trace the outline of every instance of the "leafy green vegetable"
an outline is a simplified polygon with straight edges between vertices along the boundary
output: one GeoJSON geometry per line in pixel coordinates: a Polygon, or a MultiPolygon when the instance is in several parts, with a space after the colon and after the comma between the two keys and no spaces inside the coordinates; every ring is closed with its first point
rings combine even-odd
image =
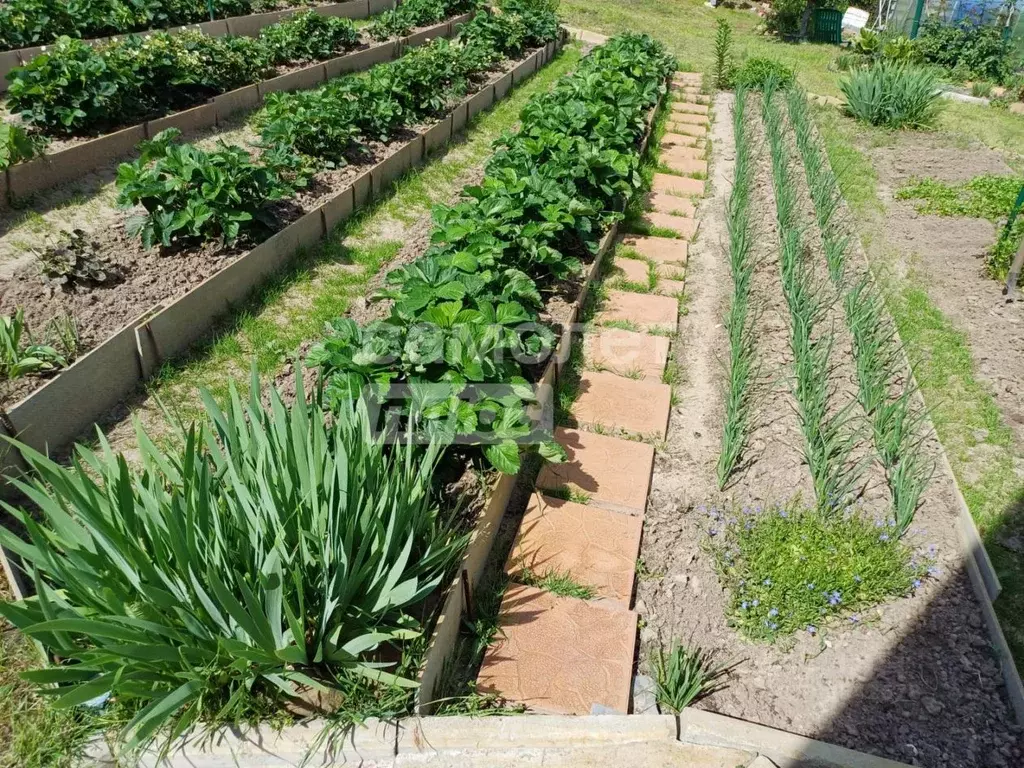
{"type": "Polygon", "coordinates": [[[28,329],[24,319],[24,310],[18,307],[13,316],[0,316],[0,380],[11,380],[31,374],[65,367],[68,363],[67,359],[52,346],[37,344],[28,339],[28,329]]]}
{"type": "Polygon", "coordinates": [[[218,149],[209,153],[194,145],[173,143],[180,134],[179,129],[167,129],[149,141],[140,143],[141,155],[135,162],[121,164],[117,175],[118,204],[126,209],[141,204],[147,213],[129,218],[125,228],[131,236],[141,236],[144,246],[150,249],[156,242],[168,248],[174,240],[186,238],[212,239],[219,236],[226,243],[232,243],[244,232],[273,228],[274,221],[266,209],[267,203],[287,197],[306,182],[306,173],[299,158],[290,149],[280,145],[270,148],[255,163],[243,148],[222,143],[218,149]]]}

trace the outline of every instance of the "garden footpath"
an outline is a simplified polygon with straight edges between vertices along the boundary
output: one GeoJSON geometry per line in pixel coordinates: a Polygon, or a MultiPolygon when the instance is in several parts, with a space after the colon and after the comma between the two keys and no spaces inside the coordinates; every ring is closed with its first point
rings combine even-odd
{"type": "Polygon", "coordinates": [[[640,542],[657,445],[665,441],[673,395],[666,376],[670,345],[678,324],[689,241],[697,235],[696,201],[705,191],[709,98],[701,93],[701,74],[677,73],[661,153],[664,173],[654,173],[641,228],[671,236],[624,235],[611,266],[618,289],[607,290],[581,341],[583,354],[578,386],[564,426],[556,427],[555,438],[567,451],[568,461],[542,468],[505,568],[512,581],[503,598],[497,636],[485,655],[477,685],[481,692],[499,694],[507,703],[546,713],[581,714],[630,711],[638,614],[631,610],[640,542]],[[588,600],[537,587],[553,575],[574,582],[588,600]]]}

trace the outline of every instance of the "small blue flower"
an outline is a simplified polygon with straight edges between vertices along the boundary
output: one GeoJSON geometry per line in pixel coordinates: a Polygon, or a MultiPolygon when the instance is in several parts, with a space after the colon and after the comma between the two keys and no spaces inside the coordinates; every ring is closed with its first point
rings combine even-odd
{"type": "Polygon", "coordinates": [[[855,624],[859,622],[860,620],[859,614],[852,614],[849,618],[850,622],[855,624]]]}
{"type": "Polygon", "coordinates": [[[718,533],[717,529],[713,528],[709,529],[709,534],[710,536],[714,536],[718,533]]]}
{"type": "Polygon", "coordinates": [[[748,601],[744,600],[741,604],[741,610],[747,610],[749,604],[748,601]]]}
{"type": "Polygon", "coordinates": [[[782,518],[788,518],[788,514],[787,510],[783,509],[779,509],[779,516],[782,518]]]}
{"type": "Polygon", "coordinates": [[[884,526],[884,521],[880,520],[875,520],[875,526],[876,528],[880,528],[884,526]]]}
{"type": "Polygon", "coordinates": [[[766,586],[771,587],[772,585],[772,581],[770,578],[766,578],[763,583],[766,586]]]}
{"type": "Polygon", "coordinates": [[[813,625],[808,625],[806,629],[806,630],[809,634],[814,635],[817,633],[817,628],[813,625]]]}
{"type": "Polygon", "coordinates": [[[835,606],[842,602],[841,595],[840,591],[835,591],[831,593],[828,599],[830,605],[835,606]]]}
{"type": "Polygon", "coordinates": [[[857,584],[862,582],[862,577],[858,575],[854,575],[854,580],[857,584]]]}
{"type": "Polygon", "coordinates": [[[757,607],[759,605],[759,601],[758,599],[754,599],[751,604],[752,604],[753,607],[757,607]]]}
{"type": "Polygon", "coordinates": [[[922,584],[921,580],[919,579],[915,579],[912,584],[912,588],[916,590],[920,588],[922,584]]]}
{"type": "Polygon", "coordinates": [[[815,588],[815,584],[812,582],[807,584],[807,588],[808,590],[812,590],[815,588]]]}
{"type": "Polygon", "coordinates": [[[927,570],[928,575],[934,577],[938,577],[941,573],[941,569],[936,566],[930,566],[927,570]]]}
{"type": "Polygon", "coordinates": [[[777,608],[771,608],[768,613],[768,617],[773,617],[777,616],[779,612],[777,608]]]}
{"type": "Polygon", "coordinates": [[[889,535],[884,533],[879,536],[879,541],[884,542],[890,541],[889,540],[889,535]]]}
{"type": "Polygon", "coordinates": [[[746,585],[746,581],[745,579],[741,579],[739,582],[739,584],[741,587],[746,585]]]}

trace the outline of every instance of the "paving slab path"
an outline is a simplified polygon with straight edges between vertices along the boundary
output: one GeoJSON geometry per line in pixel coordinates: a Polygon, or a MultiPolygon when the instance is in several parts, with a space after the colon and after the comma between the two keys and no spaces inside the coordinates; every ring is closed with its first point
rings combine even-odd
{"type": "Polygon", "coordinates": [[[705,194],[708,171],[706,156],[710,98],[702,92],[703,77],[698,73],[677,73],[672,83],[673,101],[667,112],[667,131],[661,139],[659,172],[654,174],[643,220],[649,226],[676,236],[626,235],[621,239],[607,290],[592,327],[583,335],[583,369],[568,419],[576,426],[556,428],[555,439],[567,450],[567,462],[543,466],[506,565],[512,584],[505,593],[499,617],[499,630],[484,657],[477,688],[538,712],[579,715],[629,711],[638,616],[631,610],[643,520],[653,470],[655,445],[666,437],[673,388],[662,381],[680,313],[679,298],[684,289],[688,242],[698,235],[697,200],[705,194]]]}

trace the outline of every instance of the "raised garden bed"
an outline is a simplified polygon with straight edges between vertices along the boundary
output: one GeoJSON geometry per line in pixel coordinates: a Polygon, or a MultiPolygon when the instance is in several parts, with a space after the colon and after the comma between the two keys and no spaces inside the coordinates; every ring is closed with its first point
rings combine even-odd
{"type": "MultiPolygon", "coordinates": [[[[962,503],[933,434],[923,427],[921,456],[937,467],[918,504],[911,505],[912,522],[894,518],[891,480],[877,459],[870,427],[858,434],[850,451],[822,465],[831,472],[864,462],[847,515],[835,511],[836,520],[867,520],[863,529],[855,522],[843,545],[877,553],[898,540],[908,551],[872,576],[857,572],[840,588],[849,552],[834,550],[828,564],[784,596],[774,589],[792,574],[809,573],[814,554],[800,550],[812,532],[806,521],[830,518],[817,496],[822,485],[809,467],[800,389],[795,384],[792,309],[779,243],[792,219],[776,218],[777,181],[773,191],[769,136],[762,125],[761,96],[748,92],[743,122],[751,152],[751,212],[753,230],[748,323],[754,360],[744,447],[723,480],[718,472],[729,381],[720,361],[730,347],[729,330],[716,322],[734,299],[729,263],[720,244],[730,242],[725,219],[733,179],[732,102],[721,95],[716,102],[714,190],[703,233],[690,251],[689,311],[683,321],[677,360],[687,377],[671,422],[666,449],[656,464],[641,553],[645,572],[638,587],[637,606],[647,624],[641,632],[642,655],[649,658],[673,639],[712,651],[720,662],[735,662],[724,687],[697,705],[701,708],[914,764],[982,766],[1015,764],[1020,759],[1019,728],[1014,715],[1016,680],[991,610],[990,589],[976,566],[985,559],[962,533],[962,503]],[[860,585],[899,574],[904,567],[917,573],[888,593],[860,593],[860,585]],[[753,551],[754,530],[793,537],[753,551]],[[792,625],[808,599],[815,616],[792,625]],[[854,545],[857,529],[873,541],[854,545]],[[810,518],[802,517],[805,508],[821,510],[810,518]]],[[[804,248],[798,269],[812,269],[820,295],[840,297],[825,300],[818,333],[836,333],[828,369],[830,414],[862,408],[856,367],[863,352],[848,329],[842,294],[866,269],[853,245],[841,279],[828,272],[828,238],[846,230],[824,230],[804,172],[805,157],[795,140],[786,97],[776,93],[777,108],[783,113],[783,146],[804,248]]],[[[846,428],[865,423],[862,411],[846,428]]],[[[908,380],[900,369],[893,387],[908,380]]]]}
{"type": "MultiPolygon", "coordinates": [[[[248,295],[264,279],[285,264],[297,249],[315,244],[325,233],[386,189],[401,173],[422,162],[427,152],[444,143],[471,118],[494,102],[498,91],[504,96],[513,82],[524,78],[551,59],[557,47],[552,43],[490,73],[484,82],[473,84],[473,92],[435,124],[408,127],[407,138],[384,145],[369,145],[370,155],[339,170],[319,173],[306,191],[278,212],[284,228],[255,248],[203,249],[166,256],[148,253],[116,231],[103,244],[112,259],[132,266],[129,280],[110,288],[88,292],[97,298],[60,293],[63,307],[54,306],[53,297],[35,291],[32,276],[11,279],[8,284],[28,288],[23,297],[41,325],[63,308],[82,321],[81,338],[90,351],[49,381],[30,380],[38,389],[6,408],[4,429],[41,450],[64,446],[160,368],[161,362],[173,358],[209,330],[215,320],[248,295]],[[144,269],[152,265],[167,276],[162,280],[144,269]],[[89,400],[75,395],[90,391],[89,400]]],[[[5,290],[5,302],[15,303],[14,291],[5,290]]]]}
{"type": "Polygon", "coordinates": [[[24,200],[34,194],[80,178],[106,165],[117,158],[132,154],[139,141],[151,138],[167,128],[179,128],[187,137],[214,126],[224,125],[233,115],[258,108],[268,93],[313,88],[333,78],[367,69],[400,56],[407,49],[422,45],[437,37],[452,37],[473,15],[467,12],[437,24],[415,30],[405,38],[377,43],[363,33],[358,50],[317,63],[304,66],[281,67],[274,77],[220,94],[197,106],[120,129],[96,138],[79,138],[55,141],[42,156],[6,168],[0,178],[0,207],[10,200],[24,200]]]}

